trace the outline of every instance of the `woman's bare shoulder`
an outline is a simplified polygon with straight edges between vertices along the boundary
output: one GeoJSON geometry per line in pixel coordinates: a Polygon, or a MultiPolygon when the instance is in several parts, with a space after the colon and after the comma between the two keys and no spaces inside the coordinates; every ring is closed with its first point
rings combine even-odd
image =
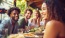
{"type": "Polygon", "coordinates": [[[48,25],[60,26],[64,25],[62,22],[54,20],[50,20],[52,21],[48,21],[47,24],[48,25]]]}
{"type": "Polygon", "coordinates": [[[64,26],[62,22],[54,20],[50,20],[52,21],[48,21],[46,25],[48,27],[56,29],[58,28],[59,29],[64,27],[62,26],[64,26]]]}
{"type": "Polygon", "coordinates": [[[60,31],[60,29],[63,24],[60,21],[52,20],[47,22],[47,24],[46,23],[45,34],[44,35],[45,37],[49,37],[50,38],[50,37],[53,38],[53,37],[56,37],[60,31]],[[52,37],[51,36],[52,36],[52,37]]]}

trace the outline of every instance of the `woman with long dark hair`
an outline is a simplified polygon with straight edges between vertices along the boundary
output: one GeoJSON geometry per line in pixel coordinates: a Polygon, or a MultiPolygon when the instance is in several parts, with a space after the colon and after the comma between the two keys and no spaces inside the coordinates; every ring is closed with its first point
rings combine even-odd
{"type": "MultiPolygon", "coordinates": [[[[46,2],[46,8],[47,6],[46,10],[47,8],[47,13],[44,14],[48,17],[47,18],[46,17],[47,21],[44,34],[43,37],[44,38],[65,38],[65,15],[64,17],[65,13],[64,7],[61,2],[62,1],[56,0],[48,0],[44,1],[46,2]]],[[[42,6],[44,4],[43,2],[42,6]]],[[[42,11],[44,11],[43,9],[42,11]]]]}

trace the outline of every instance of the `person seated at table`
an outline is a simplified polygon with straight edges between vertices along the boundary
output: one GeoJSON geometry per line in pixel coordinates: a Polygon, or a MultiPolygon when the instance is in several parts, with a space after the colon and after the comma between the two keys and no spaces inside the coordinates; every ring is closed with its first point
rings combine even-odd
{"type": "MultiPolygon", "coordinates": [[[[6,30],[7,29],[8,29],[7,33],[8,32],[7,34],[9,35],[12,34],[16,34],[18,30],[18,25],[19,27],[17,20],[18,22],[20,11],[21,10],[17,7],[12,7],[8,10],[8,14],[9,18],[5,19],[3,19],[0,25],[0,32],[2,32],[6,30]]],[[[5,33],[6,35],[6,32],[5,33]]]]}
{"type": "Polygon", "coordinates": [[[36,28],[34,27],[39,27],[40,25],[40,14],[39,10],[37,10],[35,9],[33,13],[33,17],[29,20],[29,24],[27,25],[31,28],[30,29],[36,28]]]}
{"type": "MultiPolygon", "coordinates": [[[[65,38],[65,11],[62,4],[61,5],[61,1],[57,0],[46,0],[46,5],[45,8],[47,12],[45,13],[44,14],[44,19],[46,16],[47,21],[48,20],[46,24],[45,30],[43,31],[45,31],[43,37],[44,38],[65,38]]],[[[45,11],[43,8],[42,11],[45,11]]],[[[41,4],[44,5],[45,3],[41,4]]]]}
{"type": "Polygon", "coordinates": [[[24,13],[24,18],[19,19],[19,26],[20,24],[19,28],[23,29],[24,31],[26,27],[24,26],[28,26],[28,21],[30,18],[32,14],[33,13],[31,9],[27,8],[24,13]]]}

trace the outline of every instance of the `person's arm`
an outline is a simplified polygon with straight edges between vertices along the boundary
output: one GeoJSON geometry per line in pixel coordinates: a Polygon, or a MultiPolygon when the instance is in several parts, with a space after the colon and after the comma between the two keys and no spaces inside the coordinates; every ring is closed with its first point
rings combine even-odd
{"type": "Polygon", "coordinates": [[[40,26],[40,18],[38,18],[37,21],[38,26],[40,26]]]}
{"type": "Polygon", "coordinates": [[[0,34],[3,34],[5,31],[5,27],[7,24],[7,20],[2,20],[1,24],[0,25],[0,34]]]}
{"type": "Polygon", "coordinates": [[[44,38],[57,38],[57,35],[59,31],[58,28],[58,24],[57,23],[53,21],[49,21],[46,25],[45,31],[43,37],[44,38]]]}
{"type": "Polygon", "coordinates": [[[1,24],[0,25],[0,30],[4,29],[4,28],[7,23],[7,21],[6,20],[2,20],[1,24]]]}

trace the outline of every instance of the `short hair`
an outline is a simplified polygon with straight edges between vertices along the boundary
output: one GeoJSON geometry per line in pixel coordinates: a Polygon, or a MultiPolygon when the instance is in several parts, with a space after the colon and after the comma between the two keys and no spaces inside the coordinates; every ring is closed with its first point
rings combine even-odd
{"type": "Polygon", "coordinates": [[[17,7],[11,7],[8,11],[8,16],[10,16],[11,12],[14,10],[18,11],[18,13],[20,13],[20,9],[17,7]]]}
{"type": "Polygon", "coordinates": [[[30,11],[32,15],[33,11],[31,9],[27,8],[24,13],[25,14],[28,12],[26,11],[30,11]]]}

